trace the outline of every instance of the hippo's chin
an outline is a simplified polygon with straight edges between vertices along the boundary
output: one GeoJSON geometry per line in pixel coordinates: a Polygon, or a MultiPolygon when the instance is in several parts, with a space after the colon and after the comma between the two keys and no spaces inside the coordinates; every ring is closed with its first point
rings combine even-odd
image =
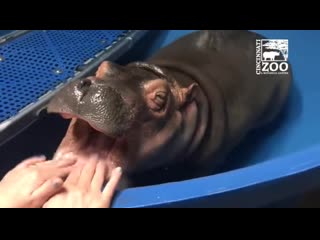
{"type": "Polygon", "coordinates": [[[123,157],[125,153],[126,147],[126,140],[119,138],[113,138],[108,136],[92,127],[89,123],[82,119],[77,118],[69,114],[61,114],[63,118],[68,119],[72,119],[68,130],[65,136],[57,150],[54,158],[62,158],[67,155],[71,157],[75,157],[79,162],[86,161],[93,157],[98,157],[99,161],[104,161],[108,173],[106,177],[109,177],[113,169],[119,166],[123,167],[123,157]]]}

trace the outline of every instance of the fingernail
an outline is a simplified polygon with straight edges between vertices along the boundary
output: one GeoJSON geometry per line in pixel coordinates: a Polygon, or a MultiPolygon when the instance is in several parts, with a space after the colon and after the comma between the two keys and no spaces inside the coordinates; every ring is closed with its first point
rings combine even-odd
{"type": "Polygon", "coordinates": [[[54,155],[53,160],[59,159],[62,155],[62,153],[60,152],[58,152],[54,155]]]}
{"type": "Polygon", "coordinates": [[[56,188],[62,187],[61,186],[63,183],[64,182],[60,179],[54,179],[53,182],[53,187],[56,188]]]}
{"type": "Polygon", "coordinates": [[[75,160],[76,157],[75,157],[74,153],[70,152],[68,153],[67,153],[61,156],[62,159],[69,160],[75,160]]]}
{"type": "Polygon", "coordinates": [[[90,159],[93,160],[97,161],[99,158],[99,154],[93,154],[90,159]]]}
{"type": "Polygon", "coordinates": [[[67,158],[63,157],[59,159],[59,163],[58,164],[62,165],[76,163],[76,158],[67,158]]]}
{"type": "Polygon", "coordinates": [[[122,168],[121,167],[117,167],[115,170],[120,173],[122,173],[122,168]]]}

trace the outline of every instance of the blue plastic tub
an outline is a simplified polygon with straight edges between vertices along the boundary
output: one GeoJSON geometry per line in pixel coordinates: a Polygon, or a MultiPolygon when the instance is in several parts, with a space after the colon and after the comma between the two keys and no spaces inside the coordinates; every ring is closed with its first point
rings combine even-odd
{"type": "MultiPolygon", "coordinates": [[[[255,31],[269,38],[289,40],[289,60],[293,66],[294,84],[288,104],[277,120],[268,127],[252,133],[229,157],[230,164],[219,174],[207,177],[178,182],[128,189],[116,195],[113,207],[253,207],[266,206],[298,195],[306,191],[320,186],[320,131],[318,125],[320,121],[320,115],[317,109],[320,102],[319,60],[320,52],[320,31],[278,31],[255,31]]],[[[58,117],[46,116],[0,149],[1,159],[0,168],[2,174],[24,158],[33,154],[46,153],[50,156],[61,139],[68,123],[58,117]]],[[[124,62],[144,58],[161,47],[192,31],[169,31],[155,32],[150,38],[146,39],[120,61],[124,62]]]]}

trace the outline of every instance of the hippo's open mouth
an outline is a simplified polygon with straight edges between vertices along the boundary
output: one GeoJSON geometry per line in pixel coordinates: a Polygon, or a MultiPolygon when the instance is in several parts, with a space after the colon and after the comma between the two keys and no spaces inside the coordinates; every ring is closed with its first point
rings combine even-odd
{"type": "Polygon", "coordinates": [[[57,150],[54,158],[62,157],[67,154],[72,157],[76,157],[79,162],[88,160],[94,156],[98,158],[99,161],[103,161],[108,169],[107,171],[108,173],[108,177],[113,169],[119,166],[123,167],[122,160],[124,156],[126,147],[126,140],[123,138],[116,138],[108,136],[90,125],[87,121],[79,117],[70,114],[60,113],[61,116],[66,119],[72,119],[71,123],[63,140],[57,150]]]}

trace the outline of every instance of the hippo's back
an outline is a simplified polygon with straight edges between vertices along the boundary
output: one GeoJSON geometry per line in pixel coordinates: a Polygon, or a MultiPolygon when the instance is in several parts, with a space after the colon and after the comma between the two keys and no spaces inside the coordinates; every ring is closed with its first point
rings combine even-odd
{"type": "MultiPolygon", "coordinates": [[[[191,65],[196,65],[199,61],[204,63],[211,64],[212,68],[216,70],[220,67],[218,63],[216,68],[212,63],[217,63],[217,61],[226,64],[242,74],[243,77],[250,78],[257,78],[256,69],[256,39],[268,39],[264,36],[251,31],[243,30],[199,30],[201,31],[196,31],[182,37],[165,47],[161,49],[148,60],[148,62],[163,62],[164,59],[188,62],[191,65]]],[[[277,79],[282,79],[290,82],[292,77],[289,63],[289,74],[280,74],[276,76],[277,79]]],[[[265,79],[275,78],[275,76],[266,74],[258,77],[265,79]]]]}

